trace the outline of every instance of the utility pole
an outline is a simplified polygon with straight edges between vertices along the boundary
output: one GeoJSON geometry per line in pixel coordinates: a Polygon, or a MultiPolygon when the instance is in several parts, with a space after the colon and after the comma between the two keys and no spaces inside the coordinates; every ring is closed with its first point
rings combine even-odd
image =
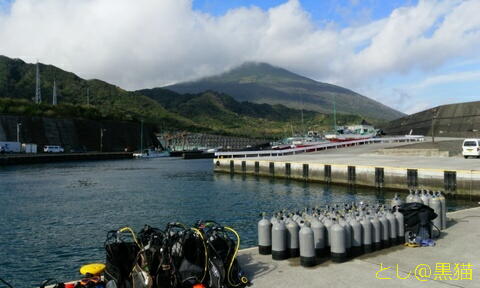
{"type": "Polygon", "coordinates": [[[57,105],[57,92],[56,81],[54,77],[53,87],[53,91],[52,102],[53,105],[57,105]]]}
{"type": "Polygon", "coordinates": [[[18,122],[17,123],[17,142],[20,142],[20,128],[22,125],[22,123],[18,122]]]}
{"type": "Polygon", "coordinates": [[[89,88],[87,85],[86,91],[87,105],[90,105],[89,88]]]}
{"type": "Polygon", "coordinates": [[[36,104],[40,104],[42,102],[41,93],[41,86],[40,73],[39,64],[37,60],[36,67],[36,85],[35,98],[35,102],[36,104]]]}
{"type": "Polygon", "coordinates": [[[103,152],[103,136],[105,131],[107,131],[107,129],[101,128],[100,131],[100,152],[103,152]]]}

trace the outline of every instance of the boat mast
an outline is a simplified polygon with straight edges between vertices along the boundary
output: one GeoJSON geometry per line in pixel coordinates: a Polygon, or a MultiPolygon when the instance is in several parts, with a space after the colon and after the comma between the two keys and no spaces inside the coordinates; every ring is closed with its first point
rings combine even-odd
{"type": "Polygon", "coordinates": [[[141,137],[140,141],[141,145],[140,144],[141,148],[140,153],[143,153],[143,122],[144,122],[142,118],[141,123],[141,135],[140,139],[141,137]]]}
{"type": "Polygon", "coordinates": [[[302,98],[302,103],[301,116],[302,132],[304,137],[306,135],[305,131],[304,120],[304,115],[303,111],[304,107],[303,95],[302,98]]]}

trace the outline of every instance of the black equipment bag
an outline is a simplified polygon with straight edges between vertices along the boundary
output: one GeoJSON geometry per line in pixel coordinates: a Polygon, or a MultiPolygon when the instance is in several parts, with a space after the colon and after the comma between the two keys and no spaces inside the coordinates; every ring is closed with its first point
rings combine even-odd
{"type": "Polygon", "coordinates": [[[105,282],[114,281],[117,288],[132,288],[132,281],[130,275],[135,264],[140,248],[134,241],[127,241],[122,237],[118,231],[111,231],[107,233],[107,240],[105,241],[106,259],[106,266],[104,274],[105,282]]]}
{"type": "Polygon", "coordinates": [[[418,235],[420,231],[428,231],[428,237],[432,238],[431,230],[432,222],[430,222],[438,216],[432,208],[423,204],[419,203],[404,203],[400,206],[398,211],[402,213],[404,217],[405,231],[410,231],[417,235],[418,235]]]}
{"type": "Polygon", "coordinates": [[[206,244],[200,231],[192,228],[188,228],[184,225],[179,223],[168,223],[166,231],[167,245],[170,249],[169,253],[172,260],[172,264],[174,271],[176,287],[189,288],[193,287],[193,285],[203,283],[206,277],[207,269],[207,253],[206,244]]]}
{"type": "Polygon", "coordinates": [[[209,272],[208,287],[215,288],[240,288],[251,285],[242,270],[236,258],[239,244],[237,241],[240,241],[238,234],[231,228],[222,226],[214,221],[206,221],[204,222],[199,222],[195,225],[203,232],[208,248],[208,262],[209,272]],[[234,233],[238,237],[236,241],[229,236],[230,233],[234,233]]]}

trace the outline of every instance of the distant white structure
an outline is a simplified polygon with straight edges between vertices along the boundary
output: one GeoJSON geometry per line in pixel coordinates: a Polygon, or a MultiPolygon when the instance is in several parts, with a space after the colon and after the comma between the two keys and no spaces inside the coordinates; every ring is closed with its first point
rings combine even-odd
{"type": "Polygon", "coordinates": [[[57,92],[56,81],[54,78],[53,87],[53,92],[52,103],[53,105],[57,105],[57,92]]]}
{"type": "Polygon", "coordinates": [[[40,75],[39,64],[37,60],[36,69],[36,85],[35,98],[35,102],[36,104],[40,104],[42,101],[41,92],[41,88],[40,75]]]}

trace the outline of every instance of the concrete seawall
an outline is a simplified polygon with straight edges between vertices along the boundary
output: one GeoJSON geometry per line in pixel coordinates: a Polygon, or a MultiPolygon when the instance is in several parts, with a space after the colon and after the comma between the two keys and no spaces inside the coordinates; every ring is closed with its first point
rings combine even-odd
{"type": "MultiPolygon", "coordinates": [[[[364,161],[359,157],[345,160],[325,157],[318,157],[318,154],[310,155],[305,154],[301,156],[279,157],[214,159],[213,163],[215,172],[233,173],[292,179],[297,180],[352,185],[357,185],[373,187],[404,190],[414,188],[420,188],[432,190],[441,190],[451,195],[480,197],[480,161],[472,159],[469,166],[464,169],[454,167],[448,163],[453,159],[423,157],[421,165],[412,161],[397,161],[398,157],[384,157],[383,161],[376,161],[375,156],[369,156],[370,160],[364,161]]],[[[465,159],[454,159],[461,161],[465,159]]]]}
{"type": "Polygon", "coordinates": [[[13,165],[30,164],[47,163],[58,162],[81,161],[111,160],[118,159],[133,159],[133,153],[129,152],[110,152],[106,153],[94,152],[89,153],[82,153],[48,154],[37,154],[15,155],[0,156],[0,166],[13,165]]]}

